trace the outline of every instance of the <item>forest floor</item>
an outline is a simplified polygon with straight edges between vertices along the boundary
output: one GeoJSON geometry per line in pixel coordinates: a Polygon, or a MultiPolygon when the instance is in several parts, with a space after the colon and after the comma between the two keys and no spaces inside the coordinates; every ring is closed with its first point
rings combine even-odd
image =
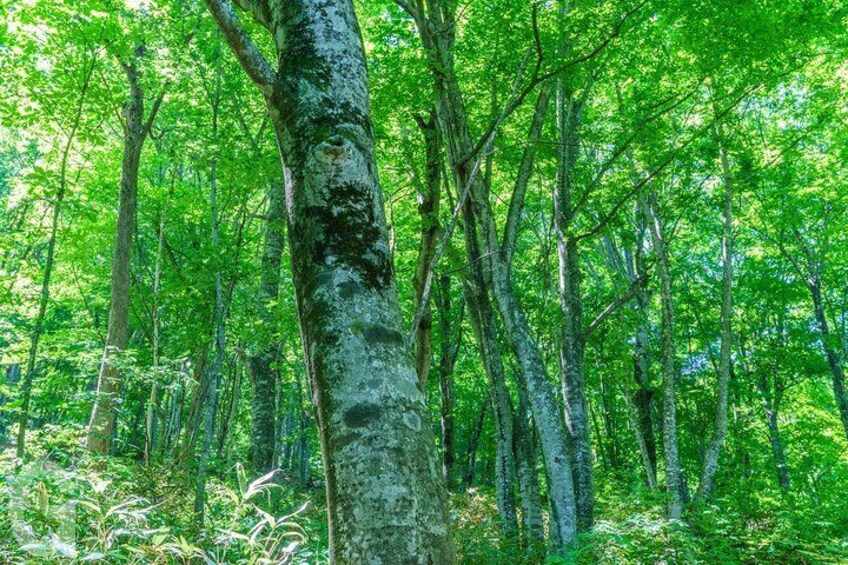
{"type": "MultiPolygon", "coordinates": [[[[240,465],[219,469],[227,481],[211,480],[204,526],[198,527],[193,515],[194,474],[171,465],[145,466],[139,462],[117,457],[95,464],[81,451],[79,430],[52,427],[32,434],[30,463],[16,469],[12,446],[0,453],[0,505],[0,564],[106,563],[113,564],[206,563],[251,564],[267,563],[326,564],[327,531],[323,491],[319,483],[307,488],[291,480],[251,480],[240,465]]],[[[459,563],[487,565],[556,564],[800,564],[848,564],[848,496],[821,497],[813,492],[780,495],[759,486],[759,477],[749,477],[745,493],[719,494],[711,504],[689,509],[685,522],[670,523],[662,517],[663,496],[639,486],[638,477],[614,478],[598,473],[598,519],[594,533],[581,535],[578,547],[567,558],[545,557],[543,551],[529,552],[518,543],[502,542],[497,534],[494,494],[483,486],[450,496],[459,563]]]]}

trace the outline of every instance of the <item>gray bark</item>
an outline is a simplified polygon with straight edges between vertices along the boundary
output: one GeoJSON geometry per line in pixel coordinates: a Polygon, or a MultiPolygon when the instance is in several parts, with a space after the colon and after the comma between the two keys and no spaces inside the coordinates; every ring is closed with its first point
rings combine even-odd
{"type": "Polygon", "coordinates": [[[477,453],[485,422],[491,403],[484,401],[481,403],[480,412],[476,424],[472,431],[468,442],[467,451],[465,459],[465,467],[463,473],[463,484],[467,489],[475,484],[476,471],[477,453]]]}
{"type": "Polygon", "coordinates": [[[159,405],[159,376],[157,372],[159,366],[160,344],[159,334],[160,330],[160,319],[159,296],[161,278],[165,228],[167,210],[173,191],[169,191],[168,199],[160,214],[157,243],[157,251],[154,266],[151,313],[152,317],[152,362],[154,377],[146,410],[145,428],[144,460],[146,465],[150,464],[156,450],[156,417],[159,405]]]}
{"type": "Polygon", "coordinates": [[[732,323],[733,247],[733,180],[725,147],[721,144],[719,148],[724,187],[722,258],[723,271],[722,298],[720,321],[721,342],[716,401],[716,408],[713,431],[704,459],[700,481],[697,493],[697,499],[707,496],[712,492],[721,451],[726,438],[728,425],[728,401],[731,372],[732,323]]]}
{"type": "Polygon", "coordinates": [[[845,385],[845,376],[840,353],[836,340],[831,334],[824,307],[821,277],[815,272],[807,284],[813,300],[815,317],[818,326],[825,355],[831,373],[834,396],[845,435],[848,437],[848,396],[845,385]]]}
{"type": "Polygon", "coordinates": [[[515,415],[514,436],[514,448],[516,463],[516,471],[519,488],[521,513],[522,537],[525,544],[531,547],[544,540],[544,526],[542,504],[539,489],[539,479],[537,471],[536,433],[532,421],[532,416],[525,385],[519,376],[519,405],[515,415]]]}
{"type": "Polygon", "coordinates": [[[779,375],[774,374],[774,388],[770,387],[766,374],[761,372],[757,381],[757,386],[763,407],[766,420],[769,441],[774,458],[778,483],[781,489],[789,490],[791,484],[788,464],[783,446],[781,431],[779,425],[779,413],[783,392],[782,380],[779,375]]]}
{"type": "Polygon", "coordinates": [[[364,52],[351,0],[297,0],[289,2],[241,1],[272,34],[282,68],[278,78],[245,32],[237,26],[231,4],[223,0],[205,0],[241,64],[265,96],[278,139],[286,176],[286,198],[294,282],[305,354],[322,447],[328,504],[331,563],[345,564],[372,563],[448,564],[454,561],[445,497],[424,397],[406,348],[376,168],[364,52]]]}
{"type": "Polygon", "coordinates": [[[450,317],[452,308],[450,276],[446,273],[439,275],[435,297],[439,323],[440,337],[440,357],[438,367],[438,374],[441,397],[440,412],[442,455],[442,473],[448,490],[455,490],[457,485],[456,468],[455,419],[454,410],[455,404],[453,372],[461,341],[462,305],[457,321],[453,323],[450,317]]]}
{"type": "Polygon", "coordinates": [[[663,223],[659,211],[656,195],[652,190],[649,205],[651,216],[650,226],[661,286],[662,332],[661,340],[662,344],[663,437],[667,495],[668,503],[668,518],[673,519],[680,519],[683,511],[683,493],[684,487],[679,457],[676,424],[676,408],[675,385],[676,376],[674,334],[674,317],[672,283],[669,258],[663,223]]]}
{"type": "MultiPolygon", "coordinates": [[[[214,346],[215,356],[213,364],[206,373],[206,392],[203,407],[203,437],[200,451],[194,503],[194,518],[197,525],[202,526],[204,519],[204,511],[206,499],[206,480],[211,450],[215,432],[215,422],[218,406],[218,391],[223,367],[225,352],[225,309],[222,273],[218,268],[214,275],[214,346]]],[[[220,235],[219,231],[220,218],[218,206],[217,165],[217,155],[213,155],[210,170],[210,205],[212,248],[217,257],[220,253],[220,235]]],[[[217,141],[218,127],[218,115],[220,103],[221,73],[216,61],[216,71],[214,91],[212,103],[212,138],[217,141]]]]}
{"type": "Polygon", "coordinates": [[[564,442],[565,432],[561,416],[538,345],[532,337],[528,321],[516,300],[511,287],[508,269],[502,259],[494,228],[493,219],[486,208],[490,206],[485,186],[475,175],[475,168],[467,158],[476,145],[472,142],[465,108],[455,71],[452,52],[453,44],[453,25],[444,19],[453,17],[451,6],[443,6],[444,10],[432,9],[427,14],[417,13],[417,24],[427,55],[438,99],[437,107],[441,123],[447,134],[449,155],[460,189],[469,188],[471,198],[465,218],[466,248],[471,265],[477,263],[468,243],[477,239],[477,227],[469,219],[478,220],[487,254],[485,284],[489,286],[506,331],[509,342],[524,374],[535,421],[538,428],[547,472],[553,519],[551,526],[553,544],[558,552],[572,542],[576,532],[576,521],[570,459],[564,442]]]}
{"type": "MultiPolygon", "coordinates": [[[[646,283],[641,282],[634,294],[637,322],[634,338],[633,355],[634,380],[636,387],[634,394],[634,401],[637,411],[638,429],[642,438],[642,458],[648,484],[651,486],[656,484],[657,459],[656,441],[653,418],[654,390],[651,383],[650,364],[650,324],[648,316],[650,305],[650,298],[646,283]]],[[[646,269],[644,247],[648,222],[648,211],[644,196],[640,194],[637,205],[636,247],[633,254],[633,268],[635,279],[645,281],[646,269]]]]}
{"type": "Polygon", "coordinates": [[[592,454],[588,405],[585,392],[584,361],[585,337],[583,331],[583,315],[581,289],[581,272],[578,242],[570,235],[575,214],[573,177],[579,149],[578,129],[581,121],[582,108],[571,92],[567,92],[562,77],[557,83],[557,127],[559,140],[557,178],[553,197],[558,256],[559,300],[564,319],[560,355],[562,371],[562,384],[566,421],[573,458],[574,489],[577,508],[577,531],[589,531],[593,525],[594,506],[592,454]]]}
{"type": "Polygon", "coordinates": [[[466,281],[464,288],[465,299],[468,306],[470,321],[490,383],[496,436],[495,479],[496,485],[496,496],[501,532],[506,535],[514,533],[517,529],[515,501],[513,487],[515,468],[513,453],[513,408],[506,385],[503,365],[497,340],[495,315],[484,289],[478,251],[471,251],[476,259],[471,266],[473,280],[466,281]]]}
{"type": "MultiPolygon", "coordinates": [[[[97,392],[88,427],[87,448],[98,455],[107,455],[111,444],[122,377],[121,373],[115,361],[126,348],[128,343],[129,306],[130,296],[130,258],[137,200],[138,178],[142,147],[162,100],[162,94],[156,101],[145,123],[144,102],[144,93],[139,83],[140,75],[135,62],[131,62],[125,69],[130,88],[130,95],[124,107],[124,145],[121,175],[118,217],[112,267],[109,317],[106,342],[97,384],[97,392]]],[[[143,54],[143,47],[137,47],[137,55],[143,54]]]]}
{"type": "Polygon", "coordinates": [[[416,270],[413,282],[415,293],[415,310],[424,309],[415,333],[415,348],[416,370],[422,390],[426,393],[432,358],[432,316],[429,301],[424,304],[426,279],[437,247],[440,230],[439,219],[442,162],[441,141],[434,109],[427,120],[416,117],[424,138],[426,158],[425,177],[424,181],[418,183],[418,209],[421,223],[419,247],[416,270]]]}

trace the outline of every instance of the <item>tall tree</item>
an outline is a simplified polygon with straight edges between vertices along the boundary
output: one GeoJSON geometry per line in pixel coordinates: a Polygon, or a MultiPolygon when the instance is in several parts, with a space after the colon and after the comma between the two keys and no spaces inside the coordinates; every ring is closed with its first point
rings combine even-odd
{"type": "Polygon", "coordinates": [[[268,207],[266,213],[266,225],[260,278],[259,299],[260,316],[265,327],[269,331],[268,340],[249,360],[253,390],[251,454],[253,465],[259,470],[265,472],[271,469],[276,442],[275,402],[276,374],[274,366],[279,349],[273,305],[279,295],[280,275],[280,264],[284,245],[285,199],[284,186],[279,182],[272,182],[268,191],[268,207]]]}
{"type": "Polygon", "coordinates": [[[62,151],[58,186],[53,200],[50,229],[37,313],[33,324],[25,373],[21,386],[21,400],[16,445],[16,456],[22,459],[25,455],[26,432],[29,416],[32,388],[35,377],[37,355],[50,297],[50,284],[54,266],[56,246],[60,223],[62,207],[68,187],[68,169],[71,150],[82,120],[85,101],[97,63],[96,54],[86,52],[83,61],[78,96],[65,143],[62,151]]]}
{"type": "Polygon", "coordinates": [[[649,190],[649,206],[651,217],[650,228],[660,281],[662,318],[661,354],[662,360],[662,385],[663,401],[662,422],[668,514],[670,519],[678,519],[682,516],[684,500],[684,481],[681,468],[677,432],[676,372],[674,326],[674,302],[666,226],[663,221],[655,190],[649,190]]]}
{"type": "Polygon", "coordinates": [[[124,119],[123,123],[124,147],[121,174],[119,206],[112,266],[109,317],[106,341],[97,384],[97,393],[88,426],[87,449],[97,454],[104,455],[109,452],[116,416],[116,408],[121,388],[120,356],[127,347],[129,338],[130,260],[137,202],[138,180],[142,149],[164,98],[165,90],[159,94],[145,119],[144,102],[144,91],[141,84],[140,59],[145,55],[145,48],[143,44],[136,46],[130,62],[121,62],[129,85],[130,94],[124,106],[124,119]]]}
{"type": "MultiPolygon", "coordinates": [[[[724,188],[723,203],[722,264],[723,273],[722,282],[722,298],[720,318],[721,332],[721,343],[716,401],[716,408],[712,435],[704,459],[697,497],[702,498],[710,494],[714,487],[714,479],[718,467],[720,454],[727,435],[729,390],[732,366],[731,351],[733,337],[732,328],[733,246],[733,179],[724,139],[719,137],[719,156],[724,188]]],[[[717,134],[721,136],[724,130],[719,125],[717,134]]]]}
{"type": "Polygon", "coordinates": [[[363,44],[350,0],[301,0],[284,4],[259,1],[241,2],[273,36],[281,68],[274,70],[239,24],[229,0],[205,0],[208,7],[241,64],[265,97],[277,136],[286,174],[288,219],[295,286],[308,372],[311,379],[322,447],[328,500],[331,560],[337,563],[382,562],[449,564],[454,559],[443,484],[438,468],[423,394],[405,346],[374,155],[363,44]]]}

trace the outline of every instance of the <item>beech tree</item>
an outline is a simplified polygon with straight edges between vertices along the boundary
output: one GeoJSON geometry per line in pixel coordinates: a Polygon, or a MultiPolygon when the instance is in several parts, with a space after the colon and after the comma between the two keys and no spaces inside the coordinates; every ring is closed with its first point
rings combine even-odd
{"type": "Polygon", "coordinates": [[[237,21],[233,6],[226,0],[205,1],[233,51],[266,100],[284,164],[293,273],[308,373],[312,384],[323,451],[327,490],[332,560],[340,563],[375,562],[452,563],[453,555],[443,484],[438,468],[424,397],[405,347],[374,156],[364,55],[352,2],[304,2],[281,5],[263,2],[244,3],[254,16],[273,35],[281,68],[273,69],[237,21]]]}

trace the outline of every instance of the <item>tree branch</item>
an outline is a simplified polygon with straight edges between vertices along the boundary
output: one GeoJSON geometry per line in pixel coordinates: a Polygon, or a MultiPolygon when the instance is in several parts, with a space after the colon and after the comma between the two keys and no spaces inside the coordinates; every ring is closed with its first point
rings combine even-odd
{"type": "Polygon", "coordinates": [[[587,340],[592,333],[608,318],[631,299],[639,288],[647,282],[647,275],[645,274],[633,281],[627,291],[612,302],[592,321],[583,333],[583,339],[587,340]]]}
{"type": "Polygon", "coordinates": [[[532,15],[534,42],[537,57],[532,79],[523,90],[506,105],[502,113],[490,125],[471,151],[460,160],[457,166],[462,166],[469,162],[485,145],[493,131],[518,108],[522,105],[527,96],[539,85],[569,69],[579,64],[592,59],[603,51],[621,32],[626,21],[646,4],[648,0],[642,0],[639,4],[625,13],[607,37],[594,49],[588,53],[571,60],[548,72],[540,74],[541,67],[544,57],[539,36],[537,17],[537,4],[534,3],[532,15]]]}
{"type": "Polygon", "coordinates": [[[226,40],[242,67],[266,97],[271,96],[278,81],[278,77],[249,35],[237,24],[238,16],[229,0],[203,0],[224,35],[226,40]]]}
{"type": "Polygon", "coordinates": [[[147,136],[151,130],[155,119],[163,102],[167,89],[167,83],[161,91],[155,100],[145,124],[142,132],[142,136],[147,136]]]}

